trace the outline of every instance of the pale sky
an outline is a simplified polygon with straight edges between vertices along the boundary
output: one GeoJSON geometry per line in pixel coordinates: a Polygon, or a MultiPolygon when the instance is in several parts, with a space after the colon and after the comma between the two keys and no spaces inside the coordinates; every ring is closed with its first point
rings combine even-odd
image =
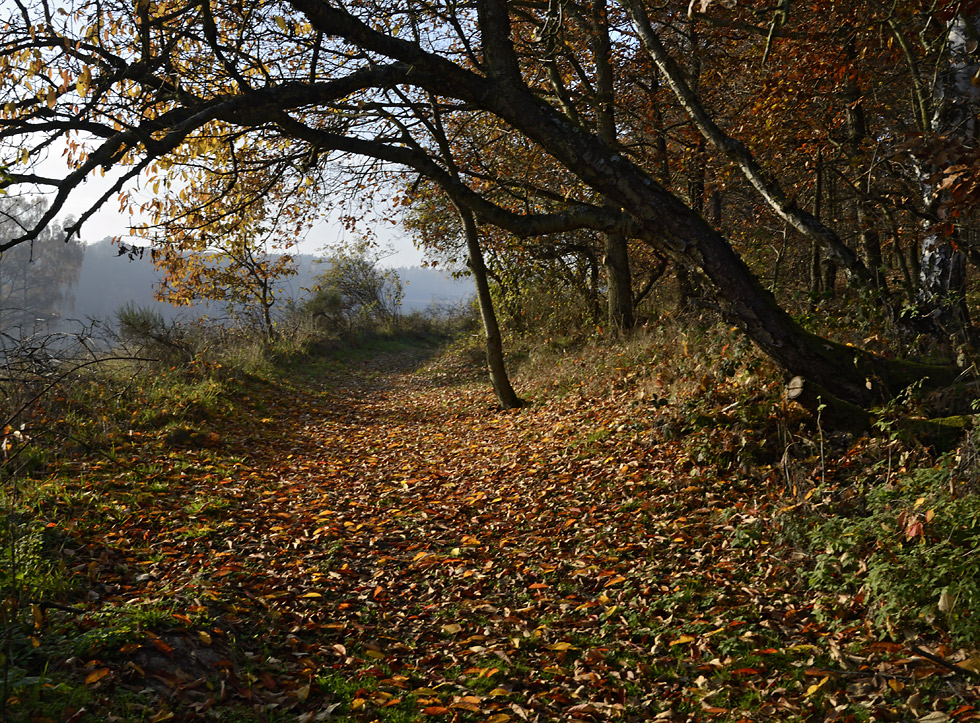
{"type": "MultiPolygon", "coordinates": [[[[419,266],[424,258],[422,252],[416,249],[408,233],[399,226],[387,226],[378,233],[381,246],[378,250],[381,266],[394,267],[404,267],[419,266]]],[[[81,237],[84,242],[96,242],[108,236],[127,236],[129,218],[118,212],[118,204],[111,201],[86,222],[82,229],[81,237]]],[[[338,223],[321,222],[313,227],[304,241],[299,244],[298,253],[317,254],[326,246],[338,245],[351,239],[349,233],[338,223]]],[[[93,191],[80,193],[66,204],[67,214],[77,215],[99,195],[93,186],[93,191]]]]}
{"type": "MultiPolygon", "coordinates": [[[[422,252],[416,249],[408,233],[400,226],[386,225],[376,232],[380,246],[377,250],[381,266],[394,267],[404,267],[419,266],[424,258],[422,252]]],[[[108,236],[128,236],[129,217],[120,213],[116,199],[111,199],[83,225],[81,237],[84,242],[96,242],[108,236]]],[[[355,239],[339,223],[326,221],[316,224],[298,247],[298,253],[317,254],[326,246],[335,246],[355,239]]],[[[73,215],[77,216],[110,187],[113,175],[110,171],[105,178],[94,176],[75,192],[66,204],[64,216],[73,215]]],[[[60,159],[51,158],[43,163],[39,170],[47,175],[59,175],[60,159]]]]}

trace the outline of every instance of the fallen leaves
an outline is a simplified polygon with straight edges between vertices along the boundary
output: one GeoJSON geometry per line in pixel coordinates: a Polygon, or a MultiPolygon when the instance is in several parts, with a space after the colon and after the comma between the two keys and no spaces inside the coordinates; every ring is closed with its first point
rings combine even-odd
{"type": "MultiPolygon", "coordinates": [[[[91,512],[78,521],[71,569],[89,592],[89,615],[77,622],[98,630],[100,609],[166,609],[165,616],[137,627],[128,640],[99,645],[99,661],[80,673],[85,684],[155,692],[146,715],[182,718],[239,705],[250,711],[290,711],[308,721],[338,716],[370,722],[396,710],[401,716],[494,723],[537,720],[823,720],[855,705],[885,719],[901,719],[926,667],[899,644],[868,639],[861,626],[831,621],[799,585],[793,550],[781,549],[759,533],[766,516],[786,507],[784,498],[767,499],[768,478],[712,480],[710,469],[693,461],[679,442],[633,433],[644,418],[619,397],[554,399],[510,415],[490,412],[484,386],[427,386],[417,376],[386,371],[384,383],[366,378],[336,390],[269,388],[263,407],[281,411],[274,425],[263,418],[227,420],[220,449],[204,447],[172,456],[169,450],[144,447],[125,475],[106,465],[58,480],[88,495],[91,512]],[[152,468],[153,492],[144,489],[152,468]]],[[[943,712],[956,720],[973,720],[976,688],[963,686],[959,702],[943,712]]],[[[37,634],[42,641],[52,622],[36,613],[37,634]]],[[[966,653],[954,659],[967,672],[978,666],[966,653]]]]}

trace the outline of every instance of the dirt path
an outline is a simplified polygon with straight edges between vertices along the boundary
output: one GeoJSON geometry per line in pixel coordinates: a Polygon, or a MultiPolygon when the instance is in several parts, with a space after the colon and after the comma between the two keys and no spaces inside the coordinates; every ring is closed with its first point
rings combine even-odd
{"type": "MultiPolygon", "coordinates": [[[[900,645],[869,640],[850,609],[816,612],[793,568],[793,552],[761,537],[756,520],[771,507],[763,480],[707,479],[676,443],[656,443],[650,421],[626,394],[592,401],[573,394],[516,412],[496,413],[484,383],[459,383],[466,370],[416,368],[417,358],[372,361],[331,391],[271,387],[250,402],[270,414],[223,431],[218,447],[161,452],[157,459],[134,459],[127,474],[105,476],[89,467],[87,485],[99,478],[100,506],[119,508],[111,528],[88,531],[89,545],[75,552],[75,572],[90,580],[89,601],[105,612],[132,608],[167,612],[147,622],[133,639],[92,647],[72,662],[92,687],[104,690],[107,707],[123,691],[147,698],[147,714],[189,720],[233,708],[284,720],[445,720],[501,722],[525,720],[836,720],[903,719],[914,681],[940,680],[942,671],[910,659],[900,645]]],[[[88,624],[98,630],[99,615],[87,614],[88,624]]]]}

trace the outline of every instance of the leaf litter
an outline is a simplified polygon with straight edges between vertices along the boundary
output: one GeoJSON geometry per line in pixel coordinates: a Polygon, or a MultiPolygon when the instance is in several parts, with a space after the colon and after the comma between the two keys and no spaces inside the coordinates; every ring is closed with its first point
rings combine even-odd
{"type": "Polygon", "coordinates": [[[52,605],[37,624],[38,647],[53,652],[67,629],[87,629],[93,642],[58,664],[94,693],[87,712],[113,720],[114,700],[128,692],[151,720],[220,718],[230,710],[291,720],[601,721],[605,720],[976,721],[977,682],[966,664],[959,671],[939,663],[966,657],[938,641],[920,642],[932,651],[877,636],[863,620],[860,597],[816,595],[805,585],[805,555],[773,535],[778,510],[786,508],[785,482],[775,468],[725,472],[697,463],[676,436],[657,434],[657,417],[637,407],[632,391],[571,392],[518,411],[496,412],[484,383],[456,370],[415,368],[414,361],[385,356],[335,385],[301,382],[256,386],[239,400],[239,413],[202,444],[176,448],[142,438],[118,453],[123,465],[90,459],[67,463],[49,481],[65,493],[50,495],[39,513],[67,533],[66,560],[84,593],[71,613],[52,605]],[[118,639],[97,634],[123,611],[144,616],[134,630],[118,639]]]}

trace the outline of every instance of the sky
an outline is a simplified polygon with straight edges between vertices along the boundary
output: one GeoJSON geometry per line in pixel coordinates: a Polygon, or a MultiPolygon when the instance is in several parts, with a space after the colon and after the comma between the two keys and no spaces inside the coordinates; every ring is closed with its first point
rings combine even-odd
{"type": "MultiPolygon", "coordinates": [[[[384,228],[378,233],[380,244],[378,251],[380,258],[379,265],[392,268],[420,266],[424,256],[414,245],[408,233],[401,226],[384,228]]],[[[113,202],[109,202],[86,222],[82,229],[81,237],[84,242],[96,242],[108,236],[129,236],[129,217],[119,213],[113,202]]],[[[322,222],[315,225],[298,247],[298,253],[318,255],[325,247],[338,245],[353,240],[340,223],[333,222],[322,222]]],[[[99,195],[94,190],[90,192],[86,189],[84,193],[66,203],[67,214],[78,215],[99,195]]]]}
{"type": "MultiPolygon", "coordinates": [[[[377,250],[379,265],[390,268],[420,266],[424,255],[414,245],[409,234],[400,226],[386,226],[377,232],[379,246],[377,250]]],[[[118,202],[112,199],[82,226],[81,238],[84,242],[94,243],[108,236],[128,237],[130,217],[118,212],[118,202]]],[[[317,255],[326,247],[339,245],[356,239],[337,222],[325,221],[314,225],[305,239],[298,245],[298,253],[317,255]]],[[[66,203],[65,215],[79,215],[93,203],[112,184],[112,173],[107,173],[104,179],[97,176],[86,182],[66,203]]],[[[45,163],[44,171],[50,175],[58,174],[58,161],[50,160],[45,163]]]]}

